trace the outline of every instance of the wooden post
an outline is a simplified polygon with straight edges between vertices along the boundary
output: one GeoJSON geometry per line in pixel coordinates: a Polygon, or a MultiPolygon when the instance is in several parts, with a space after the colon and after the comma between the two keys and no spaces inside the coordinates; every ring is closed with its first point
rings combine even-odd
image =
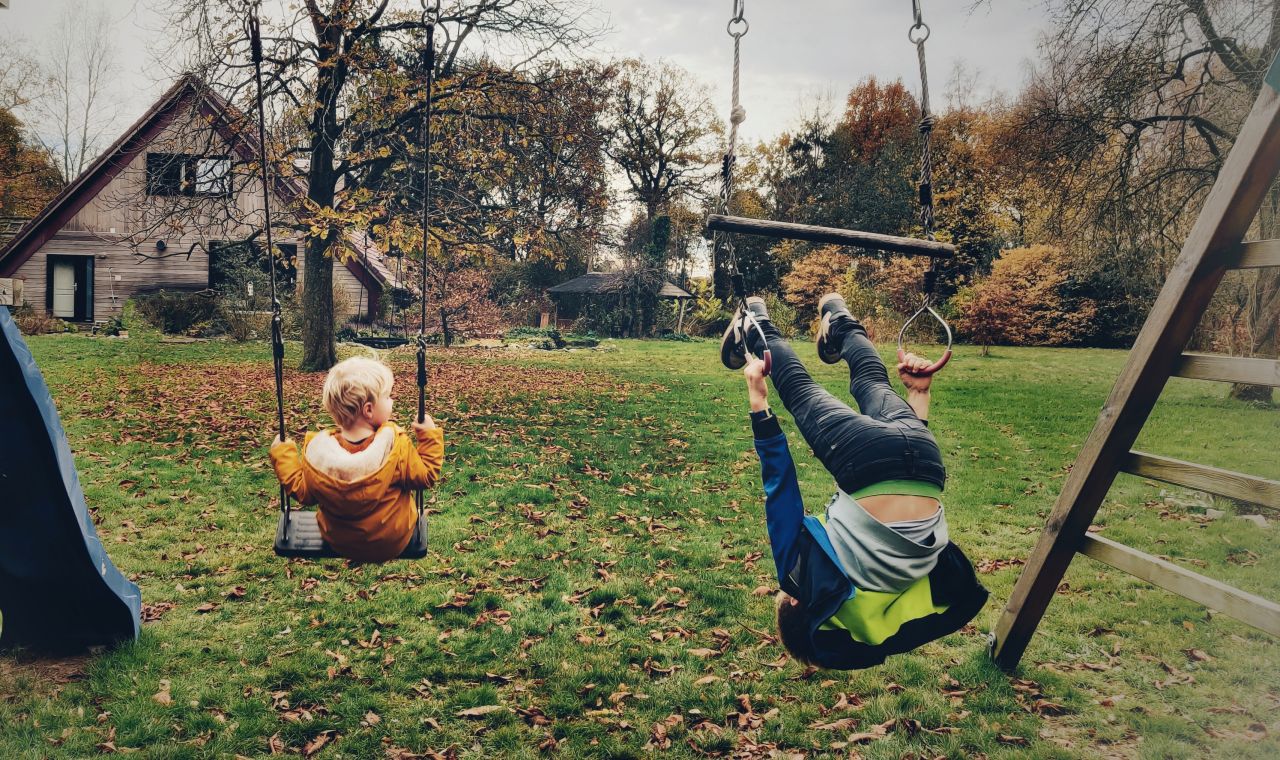
{"type": "Polygon", "coordinates": [[[1141,331],[1093,429],[1082,448],[1036,546],[1028,560],[993,634],[992,655],[1003,668],[1016,666],[1075,554],[1083,549],[1085,534],[1167,381],[1182,359],[1180,355],[1227,269],[1240,261],[1241,241],[1280,168],[1280,96],[1275,85],[1278,59],[1245,123],[1141,331]]]}
{"type": "Polygon", "coordinates": [[[0,278],[0,306],[18,307],[22,305],[22,280],[13,278],[0,278]]]}
{"type": "Polygon", "coordinates": [[[677,333],[683,334],[683,321],[688,300],[688,299],[682,297],[678,299],[679,303],[679,309],[677,333]]]}

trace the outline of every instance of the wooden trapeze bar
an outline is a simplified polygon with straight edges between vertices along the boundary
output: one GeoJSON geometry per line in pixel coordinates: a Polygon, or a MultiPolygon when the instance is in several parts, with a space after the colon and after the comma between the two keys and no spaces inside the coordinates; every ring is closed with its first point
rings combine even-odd
{"type": "Polygon", "coordinates": [[[713,214],[708,216],[706,227],[708,231],[754,235],[780,239],[786,239],[858,247],[875,250],[938,258],[949,258],[955,255],[955,247],[947,243],[873,233],[784,222],[713,214]]]}

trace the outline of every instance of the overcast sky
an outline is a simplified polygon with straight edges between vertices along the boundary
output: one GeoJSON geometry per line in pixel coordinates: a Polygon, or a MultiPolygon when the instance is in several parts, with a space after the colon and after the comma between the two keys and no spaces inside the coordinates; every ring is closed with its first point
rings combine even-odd
{"type": "MultiPolygon", "coordinates": [[[[769,138],[795,124],[799,114],[821,100],[837,104],[852,85],[865,76],[904,80],[914,93],[919,89],[915,50],[905,37],[911,21],[910,0],[746,0],[746,16],[752,27],[743,41],[742,101],[748,113],[741,132],[747,141],[769,138]]],[[[1020,88],[1044,26],[1043,7],[1038,0],[992,0],[975,12],[969,0],[924,0],[925,19],[933,29],[927,47],[935,110],[946,106],[946,93],[960,65],[976,77],[979,97],[995,92],[1014,93],[1020,88]]],[[[717,111],[727,115],[732,44],[725,31],[731,4],[729,0],[594,0],[612,28],[592,55],[665,59],[686,69],[710,88],[717,111]]],[[[132,122],[169,85],[168,74],[153,63],[150,52],[158,48],[165,35],[163,20],[155,10],[164,0],[88,0],[108,7],[115,20],[119,73],[113,98],[120,106],[117,130],[132,122]]],[[[0,28],[7,37],[19,36],[35,49],[71,0],[11,0],[9,9],[0,9],[0,28]]]]}

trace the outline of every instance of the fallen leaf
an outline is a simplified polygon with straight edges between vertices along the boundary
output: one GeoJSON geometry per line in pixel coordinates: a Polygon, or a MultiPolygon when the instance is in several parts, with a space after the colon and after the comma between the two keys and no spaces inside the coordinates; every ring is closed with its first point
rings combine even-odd
{"type": "Polygon", "coordinates": [[[471,718],[478,718],[495,713],[508,711],[507,707],[499,705],[486,705],[465,709],[454,714],[458,717],[471,718]]]}

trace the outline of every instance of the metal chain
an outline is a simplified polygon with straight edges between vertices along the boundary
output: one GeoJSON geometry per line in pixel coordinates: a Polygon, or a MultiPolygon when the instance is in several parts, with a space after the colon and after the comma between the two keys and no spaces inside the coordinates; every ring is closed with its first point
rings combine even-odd
{"type": "MultiPolygon", "coordinates": [[[[286,438],[283,398],[283,372],[284,346],[282,334],[282,308],[278,295],[276,265],[276,250],[273,243],[267,149],[265,130],[265,111],[262,80],[262,70],[263,52],[258,14],[258,2],[250,4],[247,29],[250,42],[256,89],[257,130],[259,146],[258,155],[262,188],[263,214],[267,253],[270,264],[270,292],[272,313],[271,328],[273,361],[277,409],[278,434],[281,440],[286,438]]],[[[281,509],[288,515],[291,506],[287,490],[282,483],[280,489],[281,509]]]]}
{"type": "MultiPolygon", "coordinates": [[[[420,325],[416,352],[418,397],[417,422],[425,422],[425,389],[427,382],[425,329],[427,313],[427,296],[428,292],[427,271],[429,256],[430,218],[432,190],[432,143],[433,137],[431,129],[435,59],[434,32],[440,10],[439,2],[422,1],[422,20],[425,30],[425,44],[422,55],[425,72],[425,98],[421,125],[424,143],[424,175],[423,202],[421,218],[422,256],[420,271],[420,325]]],[[[414,494],[419,518],[425,513],[425,495],[421,488],[414,494]]]]}

